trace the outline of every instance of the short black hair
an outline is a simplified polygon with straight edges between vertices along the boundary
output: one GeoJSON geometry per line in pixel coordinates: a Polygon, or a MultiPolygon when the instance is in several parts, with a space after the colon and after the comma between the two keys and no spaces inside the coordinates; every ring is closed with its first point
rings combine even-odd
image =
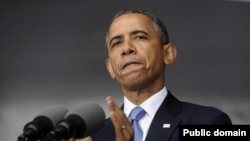
{"type": "Polygon", "coordinates": [[[116,14],[115,15],[112,20],[113,22],[117,17],[127,14],[132,14],[134,13],[141,14],[145,15],[150,18],[154,25],[156,25],[156,29],[158,29],[160,33],[161,39],[161,41],[162,45],[170,43],[169,42],[169,35],[166,27],[164,23],[157,17],[151,13],[147,11],[140,9],[134,9],[126,8],[128,9],[124,9],[120,11],[116,14]]]}

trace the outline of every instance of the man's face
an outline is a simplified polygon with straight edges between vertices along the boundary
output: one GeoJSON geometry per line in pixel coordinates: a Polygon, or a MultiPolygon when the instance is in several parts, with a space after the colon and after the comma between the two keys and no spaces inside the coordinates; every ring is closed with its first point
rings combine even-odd
{"type": "Polygon", "coordinates": [[[115,19],[110,26],[108,35],[107,39],[108,57],[106,61],[107,68],[112,78],[117,80],[121,84],[123,88],[133,89],[137,89],[140,87],[144,87],[161,79],[161,81],[164,73],[164,59],[163,48],[160,41],[160,35],[153,26],[152,22],[150,20],[147,16],[140,14],[125,14],[115,19]]]}

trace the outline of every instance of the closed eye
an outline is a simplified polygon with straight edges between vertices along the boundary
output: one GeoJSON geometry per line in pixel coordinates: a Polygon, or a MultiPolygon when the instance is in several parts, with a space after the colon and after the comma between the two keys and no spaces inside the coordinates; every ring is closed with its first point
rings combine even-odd
{"type": "Polygon", "coordinates": [[[149,39],[145,36],[136,36],[135,39],[142,40],[149,39]]]}
{"type": "Polygon", "coordinates": [[[109,44],[111,48],[111,49],[116,46],[120,44],[121,42],[122,44],[122,40],[123,36],[121,35],[117,35],[113,37],[112,37],[109,42],[109,44]]]}
{"type": "Polygon", "coordinates": [[[113,48],[118,46],[123,42],[119,40],[116,40],[118,41],[114,41],[111,45],[111,48],[113,48]]]}
{"type": "Polygon", "coordinates": [[[148,35],[149,36],[147,32],[143,30],[135,30],[131,32],[131,36],[132,35],[134,39],[139,40],[143,40],[148,39],[148,35]]]}

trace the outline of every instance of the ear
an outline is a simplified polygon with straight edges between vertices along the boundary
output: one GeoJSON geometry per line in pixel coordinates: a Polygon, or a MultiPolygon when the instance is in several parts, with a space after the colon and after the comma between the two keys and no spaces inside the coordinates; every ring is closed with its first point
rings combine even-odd
{"type": "Polygon", "coordinates": [[[164,57],[164,61],[165,65],[167,65],[171,64],[175,61],[177,54],[177,50],[174,44],[172,43],[170,43],[163,46],[164,57]]]}
{"type": "Polygon", "coordinates": [[[111,66],[110,59],[108,58],[106,58],[105,63],[106,63],[106,67],[112,79],[115,79],[115,75],[113,71],[112,64],[111,66]]]}

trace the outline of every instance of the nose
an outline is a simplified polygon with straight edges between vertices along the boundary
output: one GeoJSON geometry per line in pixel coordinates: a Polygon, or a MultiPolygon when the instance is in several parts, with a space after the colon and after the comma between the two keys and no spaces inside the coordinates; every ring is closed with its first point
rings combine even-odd
{"type": "Polygon", "coordinates": [[[123,55],[127,55],[131,54],[136,53],[136,49],[132,42],[129,40],[128,40],[124,41],[124,42],[122,50],[122,55],[125,56],[123,55]]]}

